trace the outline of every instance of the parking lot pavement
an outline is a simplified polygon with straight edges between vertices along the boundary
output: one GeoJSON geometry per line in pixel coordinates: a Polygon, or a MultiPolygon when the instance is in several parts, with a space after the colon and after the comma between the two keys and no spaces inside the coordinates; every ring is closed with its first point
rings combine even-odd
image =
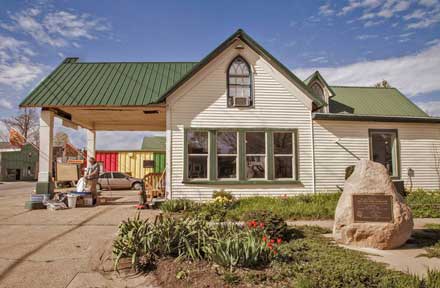
{"type": "MultiPolygon", "coordinates": [[[[41,210],[28,210],[24,208],[25,201],[29,199],[31,191],[34,189],[35,183],[25,182],[0,184],[0,287],[69,287],[70,283],[90,283],[89,287],[116,287],[128,285],[120,281],[102,282],[102,276],[97,271],[101,255],[108,254],[108,249],[117,231],[117,225],[126,218],[135,216],[138,211],[134,207],[137,201],[136,191],[123,191],[103,192],[103,196],[111,197],[115,200],[110,204],[96,207],[71,209],[55,211],[41,210]]],[[[141,210],[141,217],[152,218],[159,213],[154,210],[141,210]]]]}

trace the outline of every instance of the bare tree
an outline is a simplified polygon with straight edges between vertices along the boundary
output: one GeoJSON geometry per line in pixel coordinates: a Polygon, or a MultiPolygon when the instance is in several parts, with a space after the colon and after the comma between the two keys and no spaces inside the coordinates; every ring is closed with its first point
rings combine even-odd
{"type": "Polygon", "coordinates": [[[392,88],[390,84],[389,84],[387,80],[382,80],[382,81],[375,84],[374,87],[379,88],[392,88]]]}
{"type": "Polygon", "coordinates": [[[12,128],[17,130],[19,132],[26,138],[28,142],[38,145],[39,141],[39,135],[38,131],[39,125],[39,118],[37,112],[33,109],[24,108],[18,115],[6,118],[0,120],[6,127],[9,131],[12,128]]]}

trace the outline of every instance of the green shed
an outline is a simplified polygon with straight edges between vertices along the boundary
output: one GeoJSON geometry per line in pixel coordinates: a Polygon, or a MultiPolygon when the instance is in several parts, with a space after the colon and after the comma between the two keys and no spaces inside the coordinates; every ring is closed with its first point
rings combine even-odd
{"type": "Polygon", "coordinates": [[[30,144],[25,144],[22,148],[18,148],[7,144],[9,143],[0,143],[0,181],[29,181],[36,180],[38,175],[38,150],[30,144]]]}

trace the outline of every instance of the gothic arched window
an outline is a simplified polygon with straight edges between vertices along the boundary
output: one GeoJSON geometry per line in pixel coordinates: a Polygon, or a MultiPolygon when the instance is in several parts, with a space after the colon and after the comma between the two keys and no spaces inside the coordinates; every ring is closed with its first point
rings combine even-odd
{"type": "Polygon", "coordinates": [[[227,73],[228,85],[227,89],[228,107],[248,107],[253,105],[252,80],[252,76],[250,66],[241,56],[237,56],[231,63],[228,68],[227,73]]]}

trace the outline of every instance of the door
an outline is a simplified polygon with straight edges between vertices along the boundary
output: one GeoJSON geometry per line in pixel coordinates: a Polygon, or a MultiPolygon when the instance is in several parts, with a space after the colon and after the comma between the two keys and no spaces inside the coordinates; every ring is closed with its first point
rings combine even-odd
{"type": "Polygon", "coordinates": [[[115,184],[114,188],[123,189],[129,189],[131,188],[131,184],[128,176],[122,173],[116,172],[114,172],[113,175],[113,180],[115,184]]]}
{"type": "Polygon", "coordinates": [[[16,169],[15,178],[15,180],[18,180],[16,181],[20,180],[21,176],[21,170],[20,169],[16,169]]]}

